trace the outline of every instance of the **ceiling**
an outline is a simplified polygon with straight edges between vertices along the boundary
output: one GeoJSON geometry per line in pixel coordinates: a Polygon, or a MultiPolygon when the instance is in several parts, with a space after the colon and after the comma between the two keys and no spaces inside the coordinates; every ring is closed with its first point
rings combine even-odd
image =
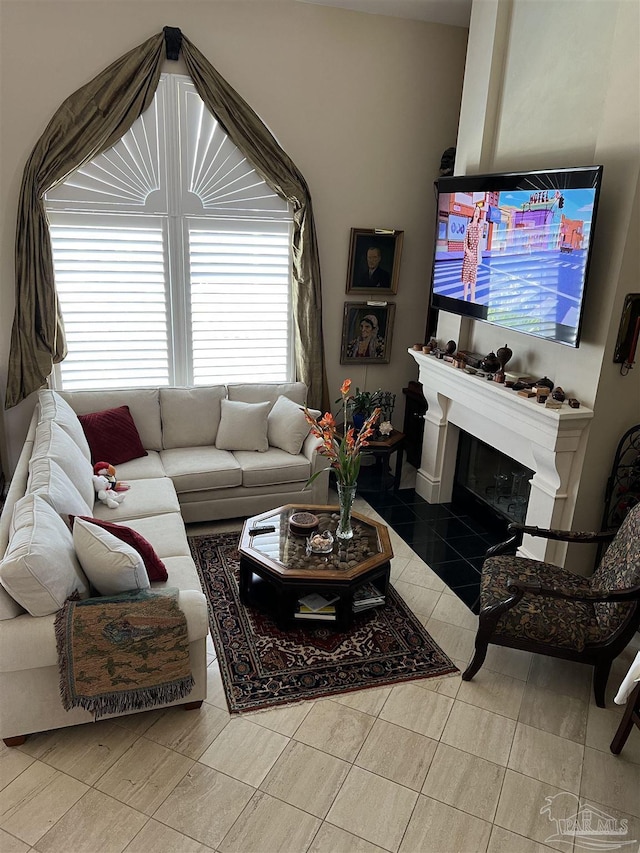
{"type": "Polygon", "coordinates": [[[424,21],[434,23],[439,23],[468,28],[470,19],[472,0],[298,0],[303,2],[336,7],[362,12],[424,21]]]}

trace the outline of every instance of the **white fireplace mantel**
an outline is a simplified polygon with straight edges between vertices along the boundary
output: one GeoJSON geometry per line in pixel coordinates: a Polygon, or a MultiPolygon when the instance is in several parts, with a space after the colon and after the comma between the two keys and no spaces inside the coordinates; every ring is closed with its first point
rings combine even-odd
{"type": "MultiPolygon", "coordinates": [[[[451,500],[457,453],[459,430],[464,431],[534,471],[525,524],[564,529],[571,528],[583,464],[588,430],[594,411],[582,406],[574,410],[565,402],[560,409],[549,409],[532,398],[525,398],[503,385],[456,368],[449,362],[409,349],[409,353],[419,365],[419,377],[427,403],[421,461],[416,484],[417,493],[431,503],[443,503],[451,500]]],[[[563,565],[567,544],[526,536],[519,554],[563,565]]]]}

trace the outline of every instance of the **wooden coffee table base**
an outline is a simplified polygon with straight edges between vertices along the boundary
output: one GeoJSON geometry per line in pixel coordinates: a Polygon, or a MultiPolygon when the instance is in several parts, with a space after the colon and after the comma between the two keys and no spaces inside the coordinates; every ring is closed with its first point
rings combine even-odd
{"type": "Polygon", "coordinates": [[[335,533],[338,519],[338,508],[334,506],[314,506],[286,505],[245,520],[239,546],[240,560],[240,599],[244,605],[258,608],[274,617],[281,629],[308,624],[314,627],[332,627],[341,631],[347,630],[353,622],[354,592],[370,583],[382,597],[387,595],[393,553],[387,526],[357,513],[352,514],[354,537],[346,542],[336,540],[331,551],[326,554],[316,554],[308,550],[306,536],[298,536],[291,530],[289,520],[294,512],[305,511],[316,517],[316,529],[335,533]],[[328,614],[308,614],[301,610],[300,599],[312,593],[319,594],[334,605],[335,612],[328,614]]]}
{"type": "Polygon", "coordinates": [[[353,595],[355,590],[367,583],[372,583],[383,595],[387,596],[390,574],[390,562],[371,570],[355,579],[340,583],[336,581],[326,582],[311,577],[306,581],[295,579],[289,580],[272,574],[264,567],[242,555],[240,562],[240,598],[243,605],[254,607],[273,616],[280,628],[284,630],[293,626],[332,627],[340,631],[348,630],[353,623],[353,595]],[[338,596],[335,606],[336,610],[336,619],[296,619],[295,614],[299,598],[311,593],[318,593],[328,599],[338,596]]]}

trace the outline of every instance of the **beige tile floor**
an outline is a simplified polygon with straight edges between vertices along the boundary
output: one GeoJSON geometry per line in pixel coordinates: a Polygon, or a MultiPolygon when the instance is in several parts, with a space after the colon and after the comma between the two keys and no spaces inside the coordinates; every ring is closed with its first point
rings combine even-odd
{"type": "MultiPolygon", "coordinates": [[[[557,819],[574,814],[580,801],[628,824],[623,850],[636,851],[640,837],[640,732],[633,730],[621,756],[610,755],[609,744],[623,711],[611,700],[640,643],[636,642],[617,660],[611,676],[606,709],[596,708],[591,694],[591,668],[505,649],[491,648],[486,664],[471,683],[462,683],[459,676],[421,680],[231,718],[227,711],[214,649],[209,643],[209,693],[201,711],[157,711],[31,736],[23,747],[0,750],[0,852],[7,853],[211,853],[375,853],[379,851],[415,853],[531,853],[535,851],[588,849],[568,836],[553,839],[557,819]]],[[[430,632],[462,669],[473,647],[476,618],[394,533],[393,581],[430,632]]],[[[189,532],[238,528],[233,525],[193,526],[189,532]]],[[[375,514],[361,501],[358,510],[375,514]]]]}

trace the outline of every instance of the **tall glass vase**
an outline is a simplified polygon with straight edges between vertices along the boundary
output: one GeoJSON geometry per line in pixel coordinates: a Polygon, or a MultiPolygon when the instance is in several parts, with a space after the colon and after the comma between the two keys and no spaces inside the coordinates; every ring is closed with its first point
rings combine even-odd
{"type": "Polygon", "coordinates": [[[354,536],[351,524],[351,515],[353,503],[355,499],[357,487],[356,485],[349,486],[338,482],[337,487],[339,502],[339,507],[340,515],[336,534],[339,539],[346,540],[350,539],[354,536]]]}

